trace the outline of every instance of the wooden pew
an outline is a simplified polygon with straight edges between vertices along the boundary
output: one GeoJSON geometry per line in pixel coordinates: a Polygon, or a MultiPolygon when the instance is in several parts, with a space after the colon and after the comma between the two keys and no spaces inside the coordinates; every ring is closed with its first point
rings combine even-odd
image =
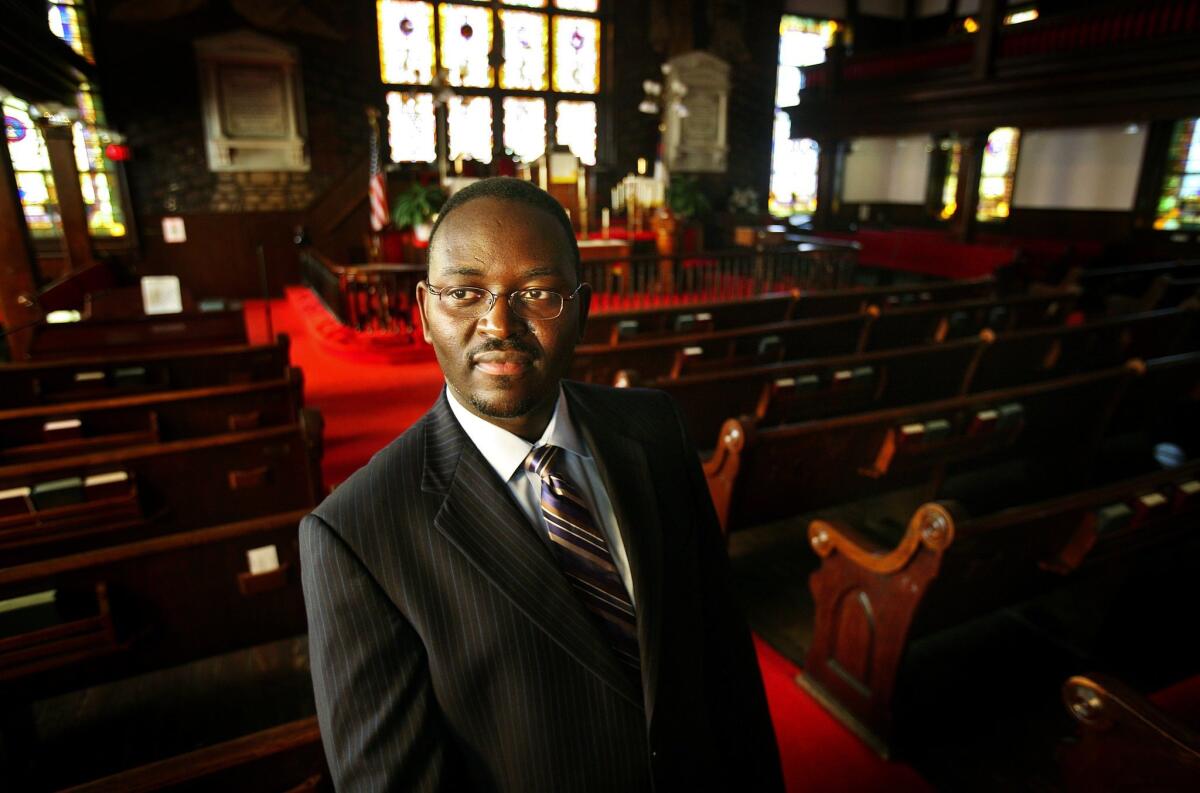
{"type": "Polygon", "coordinates": [[[1124,389],[1140,367],[1122,366],[1045,382],[915,405],[760,429],[751,418],[729,419],[722,427],[714,454],[703,466],[722,527],[727,531],[796,515],[825,506],[905,488],[918,488],[935,497],[948,470],[968,470],[1008,459],[1035,456],[1046,462],[1063,457],[1066,449],[1083,458],[1097,443],[1124,389]]]}
{"type": "Polygon", "coordinates": [[[995,285],[991,277],[966,280],[807,292],[794,291],[760,295],[736,301],[726,301],[636,309],[592,315],[589,319],[582,340],[583,344],[616,344],[624,341],[698,332],[729,329],[806,318],[828,317],[864,312],[872,304],[886,308],[987,298],[993,296],[995,285]]]}
{"type": "Polygon", "coordinates": [[[1118,365],[1131,358],[1149,359],[1178,353],[1195,347],[1200,326],[1200,310],[1166,309],[1097,319],[1081,325],[1020,330],[1000,334],[982,355],[970,383],[970,391],[981,391],[1061,376],[1102,367],[1118,365]]]}
{"type": "Polygon", "coordinates": [[[1073,308],[1077,295],[1071,291],[1059,291],[1040,295],[1027,295],[996,300],[990,299],[961,301],[945,304],[906,306],[883,310],[873,323],[865,350],[890,349],[933,343],[974,335],[984,330],[1000,333],[1026,328],[1062,325],[1073,308]]]}
{"type": "Polygon", "coordinates": [[[268,790],[282,793],[333,792],[333,785],[325,759],[316,718],[312,717],[281,725],[233,740],[139,767],[66,789],[61,793],[150,793],[155,790],[181,793],[185,791],[218,790],[236,793],[261,793],[268,790]]]}
{"type": "Polygon", "coordinates": [[[734,301],[717,301],[683,306],[679,305],[627,310],[589,316],[581,344],[617,344],[625,340],[652,338],[710,330],[720,330],[789,320],[799,293],[794,291],[765,294],[734,301]]]}
{"type": "Polygon", "coordinates": [[[28,355],[34,359],[75,357],[89,353],[104,355],[119,351],[142,353],[197,348],[219,345],[245,345],[247,341],[244,313],[240,308],[215,311],[201,311],[132,318],[92,318],[70,323],[35,326],[28,355]]]}
{"type": "Polygon", "coordinates": [[[0,565],[6,566],[45,559],[61,553],[75,553],[156,534],[175,532],[316,505],[323,493],[319,469],[321,424],[319,414],[305,410],[298,423],[182,440],[109,449],[68,457],[0,466],[0,565]]]}
{"type": "Polygon", "coordinates": [[[853,314],[835,317],[798,320],[713,332],[688,334],[665,338],[625,342],[615,345],[582,345],[576,349],[571,378],[589,382],[612,383],[622,369],[634,373],[640,378],[674,377],[708,368],[731,368],[750,364],[851,353],[859,349],[872,318],[872,314],[853,314]]]}
{"type": "Polygon", "coordinates": [[[995,290],[995,280],[990,276],[979,278],[916,284],[900,284],[854,289],[808,292],[802,295],[793,314],[795,318],[825,316],[864,311],[873,305],[886,310],[899,307],[934,304],[993,298],[995,290]]]}
{"type": "Polygon", "coordinates": [[[920,505],[897,536],[868,533],[860,521],[842,519],[837,513],[811,521],[808,540],[823,562],[809,580],[815,604],[814,633],[802,684],[843,721],[881,750],[887,746],[892,722],[892,703],[905,649],[914,639],[1053,588],[1083,564],[1118,555],[1131,559],[1139,550],[1187,538],[1200,514],[1200,460],[1181,467],[1159,471],[1025,505],[978,515],[971,514],[960,503],[941,501],[920,505]]]}
{"type": "Polygon", "coordinates": [[[982,337],[953,340],[942,344],[740,368],[674,378],[660,378],[643,385],[669,392],[681,408],[691,439],[700,444],[711,444],[727,417],[748,415],[763,427],[949,398],[961,394],[971,370],[987,343],[982,337]]]}
{"type": "Polygon", "coordinates": [[[0,465],[35,459],[69,456],[94,450],[169,441],[296,423],[303,400],[303,383],[301,370],[290,367],[283,378],[230,385],[144,393],[79,402],[0,410],[0,465]]]}
{"type": "Polygon", "coordinates": [[[1069,793],[1112,793],[1135,790],[1180,791],[1200,789],[1200,722],[1196,713],[1174,714],[1156,704],[1157,697],[1145,697],[1113,676],[1097,674],[1071,676],[1063,685],[1062,695],[1067,711],[1077,724],[1077,739],[1060,751],[1060,766],[1065,791],[1069,793]]]}
{"type": "Polygon", "coordinates": [[[58,360],[15,363],[0,366],[0,409],[118,396],[123,394],[174,389],[195,388],[274,379],[282,377],[287,369],[290,339],[281,333],[272,345],[233,345],[147,354],[128,354],[66,358],[58,360]]]}
{"type": "Polygon", "coordinates": [[[306,627],[299,576],[298,523],[311,507],[311,501],[299,508],[39,561],[0,567],[0,600],[6,601],[0,639],[0,700],[27,702],[168,666],[303,633],[306,627]],[[265,564],[263,572],[251,572],[251,555],[265,564]]]}

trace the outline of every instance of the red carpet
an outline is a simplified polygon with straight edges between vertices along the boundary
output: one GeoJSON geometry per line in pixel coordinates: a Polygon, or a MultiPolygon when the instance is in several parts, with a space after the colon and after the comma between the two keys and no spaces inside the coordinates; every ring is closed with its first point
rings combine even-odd
{"type": "MultiPolygon", "coordinates": [[[[292,341],[291,362],[304,370],[306,404],[321,411],[325,420],[325,452],[323,465],[326,487],[339,483],[418,418],[435,401],[444,380],[435,361],[403,364],[380,364],[348,359],[328,351],[285,299],[271,302],[274,331],[287,333],[292,341]]],[[[760,664],[780,748],[787,788],[792,793],[824,793],[885,791],[895,793],[933,790],[909,767],[882,760],[795,685],[796,667],[756,637],[760,664]]],[[[247,300],[246,313],[251,341],[262,343],[266,338],[263,303],[247,300]]]]}

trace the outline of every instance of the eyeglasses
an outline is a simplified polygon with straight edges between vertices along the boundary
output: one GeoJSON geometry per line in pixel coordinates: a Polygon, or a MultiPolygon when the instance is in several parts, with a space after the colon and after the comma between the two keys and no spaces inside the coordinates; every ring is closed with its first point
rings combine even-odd
{"type": "MultiPolygon", "coordinates": [[[[461,318],[479,318],[489,313],[499,297],[506,293],[494,293],[480,287],[460,286],[435,287],[424,281],[425,290],[438,298],[441,305],[448,313],[461,318]]],[[[568,296],[556,291],[538,288],[526,288],[507,293],[508,305],[518,317],[531,320],[551,320],[560,316],[566,301],[575,299],[579,291],[588,284],[581,283],[568,296]]]]}

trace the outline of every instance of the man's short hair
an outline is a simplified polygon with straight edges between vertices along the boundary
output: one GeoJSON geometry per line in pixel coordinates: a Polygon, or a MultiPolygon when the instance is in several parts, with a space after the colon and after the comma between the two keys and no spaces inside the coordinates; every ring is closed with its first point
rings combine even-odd
{"type": "Polygon", "coordinates": [[[524,204],[547,212],[560,224],[566,237],[578,281],[581,277],[579,252],[574,229],[566,212],[560,203],[547,192],[526,180],[510,177],[491,177],[473,183],[453,194],[443,205],[433,226],[428,241],[430,251],[440,226],[453,211],[475,199],[494,198],[524,204]]]}

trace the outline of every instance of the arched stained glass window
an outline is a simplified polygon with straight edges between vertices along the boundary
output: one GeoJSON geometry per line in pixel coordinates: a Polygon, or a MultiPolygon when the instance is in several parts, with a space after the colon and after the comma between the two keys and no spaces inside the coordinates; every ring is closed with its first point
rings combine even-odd
{"type": "Polygon", "coordinates": [[[1012,127],[995,128],[989,135],[982,159],[978,198],[977,221],[988,222],[1006,219],[1010,213],[1020,136],[1020,131],[1012,127]]]}
{"type": "Polygon", "coordinates": [[[600,69],[604,18],[598,0],[496,0],[473,2],[413,2],[409,0],[377,0],[381,77],[388,89],[389,147],[392,162],[431,162],[437,158],[438,113],[445,113],[448,158],[489,163],[503,152],[524,163],[544,154],[548,139],[567,145],[588,164],[596,163],[602,81],[600,69]],[[449,85],[453,96],[439,96],[439,85],[449,85]]]}
{"type": "Polygon", "coordinates": [[[1200,118],[1179,120],[1174,129],[1168,154],[1166,174],[1154,224],[1154,228],[1164,230],[1191,229],[1200,228],[1200,118]]]}
{"type": "MultiPolygon", "coordinates": [[[[102,102],[91,86],[83,82],[77,91],[75,112],[79,118],[71,124],[75,158],[90,234],[97,238],[119,238],[127,235],[126,218],[119,189],[120,181],[116,165],[104,156],[108,137],[102,102]]],[[[43,137],[34,122],[36,110],[15,96],[0,96],[4,112],[6,135],[28,228],[35,239],[61,237],[62,227],[54,181],[43,137]]],[[[48,4],[48,24],[53,33],[90,62],[93,58],[85,8],[81,0],[59,0],[48,4]]]]}

